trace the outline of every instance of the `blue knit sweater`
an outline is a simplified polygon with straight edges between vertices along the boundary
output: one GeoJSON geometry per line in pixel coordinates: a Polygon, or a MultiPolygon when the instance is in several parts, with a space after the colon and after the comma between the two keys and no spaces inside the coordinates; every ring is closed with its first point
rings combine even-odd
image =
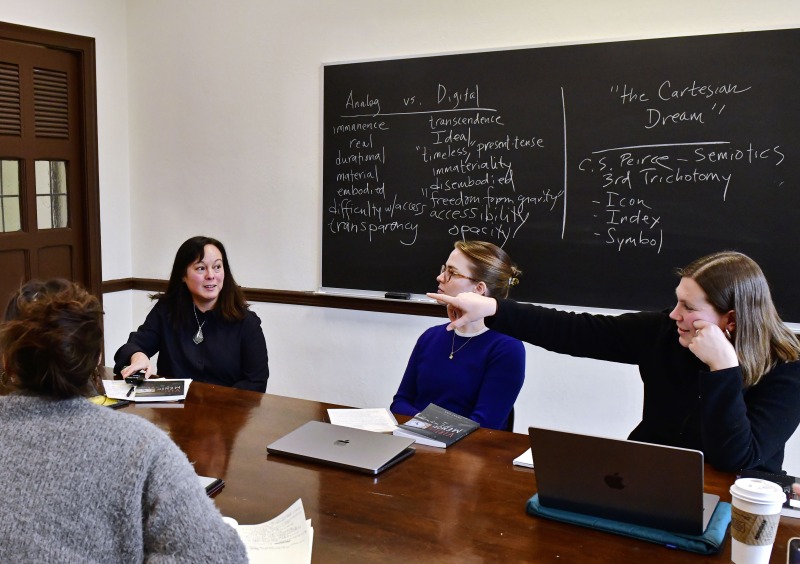
{"type": "Polygon", "coordinates": [[[446,324],[427,329],[419,338],[413,350],[403,377],[390,409],[394,413],[413,416],[432,403],[478,422],[481,426],[496,429],[504,429],[511,410],[523,384],[525,373],[525,350],[521,342],[497,332],[489,330],[470,339],[446,330],[446,324]],[[453,359],[448,358],[454,350],[453,359]]]}

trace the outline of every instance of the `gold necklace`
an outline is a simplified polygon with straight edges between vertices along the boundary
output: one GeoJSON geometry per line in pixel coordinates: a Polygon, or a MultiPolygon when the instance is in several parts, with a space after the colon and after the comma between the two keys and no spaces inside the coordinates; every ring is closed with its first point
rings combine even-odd
{"type": "Polygon", "coordinates": [[[473,335],[463,344],[457,349],[455,349],[454,345],[456,332],[457,331],[453,330],[453,335],[451,347],[451,352],[449,356],[449,359],[453,360],[454,354],[455,354],[466,346],[472,339],[476,335],[473,335]]]}

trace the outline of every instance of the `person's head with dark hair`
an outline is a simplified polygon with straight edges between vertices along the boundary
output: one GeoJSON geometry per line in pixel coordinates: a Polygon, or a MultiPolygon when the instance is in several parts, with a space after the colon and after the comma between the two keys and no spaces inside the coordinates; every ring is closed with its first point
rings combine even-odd
{"type": "Polygon", "coordinates": [[[98,366],[103,345],[102,308],[98,299],[76,284],[65,280],[57,279],[44,282],[32,281],[24,285],[10,301],[6,310],[6,320],[0,328],[0,349],[3,359],[3,386],[59,399],[91,394],[99,382],[98,366]]]}
{"type": "Polygon", "coordinates": [[[248,307],[242,291],[234,279],[223,244],[215,239],[203,236],[195,236],[185,241],[179,248],[176,254],[166,291],[152,298],[168,302],[174,321],[179,324],[191,318],[193,305],[203,312],[215,309],[227,320],[238,320],[243,318],[248,307]]]}
{"type": "Polygon", "coordinates": [[[13,294],[8,302],[4,316],[4,321],[9,321],[15,319],[19,316],[20,307],[46,294],[52,294],[69,288],[72,284],[70,281],[59,278],[44,281],[36,280],[29,281],[13,294]]]}

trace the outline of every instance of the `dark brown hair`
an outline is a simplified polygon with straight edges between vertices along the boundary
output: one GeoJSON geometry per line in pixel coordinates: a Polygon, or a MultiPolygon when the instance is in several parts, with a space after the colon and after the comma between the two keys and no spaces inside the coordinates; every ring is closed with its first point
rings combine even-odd
{"type": "Polygon", "coordinates": [[[3,380],[4,387],[29,391],[37,394],[61,399],[90,394],[101,385],[98,366],[103,342],[102,309],[98,299],[77,285],[61,278],[45,282],[32,281],[23,286],[13,297],[6,310],[6,320],[0,328],[0,348],[2,352],[4,369],[3,380]]]}
{"type": "Polygon", "coordinates": [[[214,308],[225,320],[231,321],[243,319],[249,307],[244,296],[243,292],[235,280],[228,261],[226,250],[221,242],[213,238],[202,236],[195,236],[185,241],[179,248],[176,254],[166,291],[154,295],[150,298],[163,301],[167,304],[173,324],[178,327],[192,320],[193,303],[191,294],[183,279],[189,267],[204,258],[206,245],[213,245],[221,252],[225,278],[214,308]]]}

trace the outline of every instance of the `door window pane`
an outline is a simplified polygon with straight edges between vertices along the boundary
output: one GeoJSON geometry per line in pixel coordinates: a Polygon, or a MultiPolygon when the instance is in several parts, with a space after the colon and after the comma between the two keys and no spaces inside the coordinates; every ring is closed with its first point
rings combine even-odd
{"type": "Polygon", "coordinates": [[[61,228],[68,226],[66,162],[62,161],[35,161],[37,213],[38,229],[61,228]]]}
{"type": "Polygon", "coordinates": [[[0,160],[0,232],[6,232],[19,231],[21,228],[21,221],[19,183],[19,161],[15,160],[0,160]]]}

